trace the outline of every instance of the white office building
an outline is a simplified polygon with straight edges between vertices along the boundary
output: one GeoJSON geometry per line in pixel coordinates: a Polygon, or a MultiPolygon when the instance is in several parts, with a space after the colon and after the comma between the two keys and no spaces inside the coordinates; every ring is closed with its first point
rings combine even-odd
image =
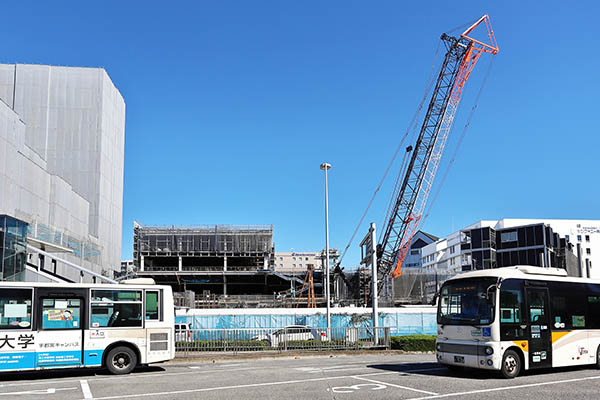
{"type": "Polygon", "coordinates": [[[463,271],[501,267],[515,265],[534,265],[542,267],[557,267],[567,269],[570,275],[600,279],[600,220],[534,219],[502,219],[500,220],[481,220],[423,247],[421,251],[423,273],[428,276],[427,287],[428,294],[433,294],[444,280],[463,271]]]}
{"type": "MultiPolygon", "coordinates": [[[[57,252],[60,257],[98,273],[112,276],[115,270],[120,270],[123,185],[125,106],[123,98],[104,69],[13,64],[0,66],[0,213],[28,223],[28,241],[48,251],[57,252]]],[[[64,265],[46,263],[43,269],[75,281],[81,279],[78,272],[64,265]]],[[[29,263],[44,262],[30,257],[29,263]]]]}

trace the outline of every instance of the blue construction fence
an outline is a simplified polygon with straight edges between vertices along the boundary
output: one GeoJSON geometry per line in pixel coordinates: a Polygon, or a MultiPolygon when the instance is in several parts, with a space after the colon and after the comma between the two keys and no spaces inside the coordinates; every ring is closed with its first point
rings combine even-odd
{"type": "MultiPolygon", "coordinates": [[[[264,311],[260,313],[254,312],[248,314],[241,310],[221,309],[223,310],[189,310],[185,312],[177,312],[176,323],[188,323],[191,329],[241,329],[245,328],[258,329],[277,329],[292,325],[302,325],[314,328],[327,328],[325,311],[312,312],[294,309],[290,309],[289,313],[283,312],[279,309],[275,312],[264,311]]],[[[379,327],[390,327],[390,335],[399,336],[419,334],[435,335],[437,331],[435,309],[417,309],[413,310],[386,308],[379,311],[379,327]]],[[[336,310],[331,312],[331,328],[368,327],[372,326],[371,312],[364,309],[354,312],[336,310]]]]}

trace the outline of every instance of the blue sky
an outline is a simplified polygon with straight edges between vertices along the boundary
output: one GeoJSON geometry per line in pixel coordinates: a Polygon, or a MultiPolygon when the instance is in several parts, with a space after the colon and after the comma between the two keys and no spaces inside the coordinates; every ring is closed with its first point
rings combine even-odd
{"type": "MultiPolygon", "coordinates": [[[[123,219],[123,259],[132,258],[132,220],[148,224],[274,224],[277,251],[310,251],[324,248],[323,172],[318,169],[321,162],[330,161],[330,227],[332,247],[344,248],[421,99],[440,34],[489,13],[500,49],[467,134],[424,229],[440,236],[480,219],[513,218],[600,218],[598,98],[599,40],[594,23],[600,7],[597,2],[485,2],[315,1],[218,1],[190,2],[80,1],[40,2],[34,6],[17,1],[3,7],[1,62],[104,67],[125,99],[127,108],[123,219]]],[[[444,173],[490,62],[489,55],[481,60],[468,82],[437,178],[444,173]]],[[[343,264],[350,268],[358,263],[358,244],[370,221],[381,224],[393,182],[388,179],[343,264]]]]}

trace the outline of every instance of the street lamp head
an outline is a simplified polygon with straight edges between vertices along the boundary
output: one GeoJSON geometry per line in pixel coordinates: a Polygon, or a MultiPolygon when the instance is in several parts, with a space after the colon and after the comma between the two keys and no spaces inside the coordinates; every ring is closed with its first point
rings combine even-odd
{"type": "Polygon", "coordinates": [[[331,168],[331,164],[325,162],[320,165],[320,169],[323,170],[329,170],[331,168]]]}

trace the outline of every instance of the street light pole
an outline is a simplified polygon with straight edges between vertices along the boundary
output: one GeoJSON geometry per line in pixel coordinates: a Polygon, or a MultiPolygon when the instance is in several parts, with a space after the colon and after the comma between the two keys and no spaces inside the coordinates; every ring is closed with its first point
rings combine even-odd
{"type": "Polygon", "coordinates": [[[331,167],[331,164],[325,162],[320,165],[320,169],[325,171],[325,222],[326,244],[325,263],[326,285],[326,292],[325,290],[327,313],[327,335],[330,339],[331,320],[330,311],[330,285],[329,262],[329,239],[328,216],[328,171],[331,167]]]}

